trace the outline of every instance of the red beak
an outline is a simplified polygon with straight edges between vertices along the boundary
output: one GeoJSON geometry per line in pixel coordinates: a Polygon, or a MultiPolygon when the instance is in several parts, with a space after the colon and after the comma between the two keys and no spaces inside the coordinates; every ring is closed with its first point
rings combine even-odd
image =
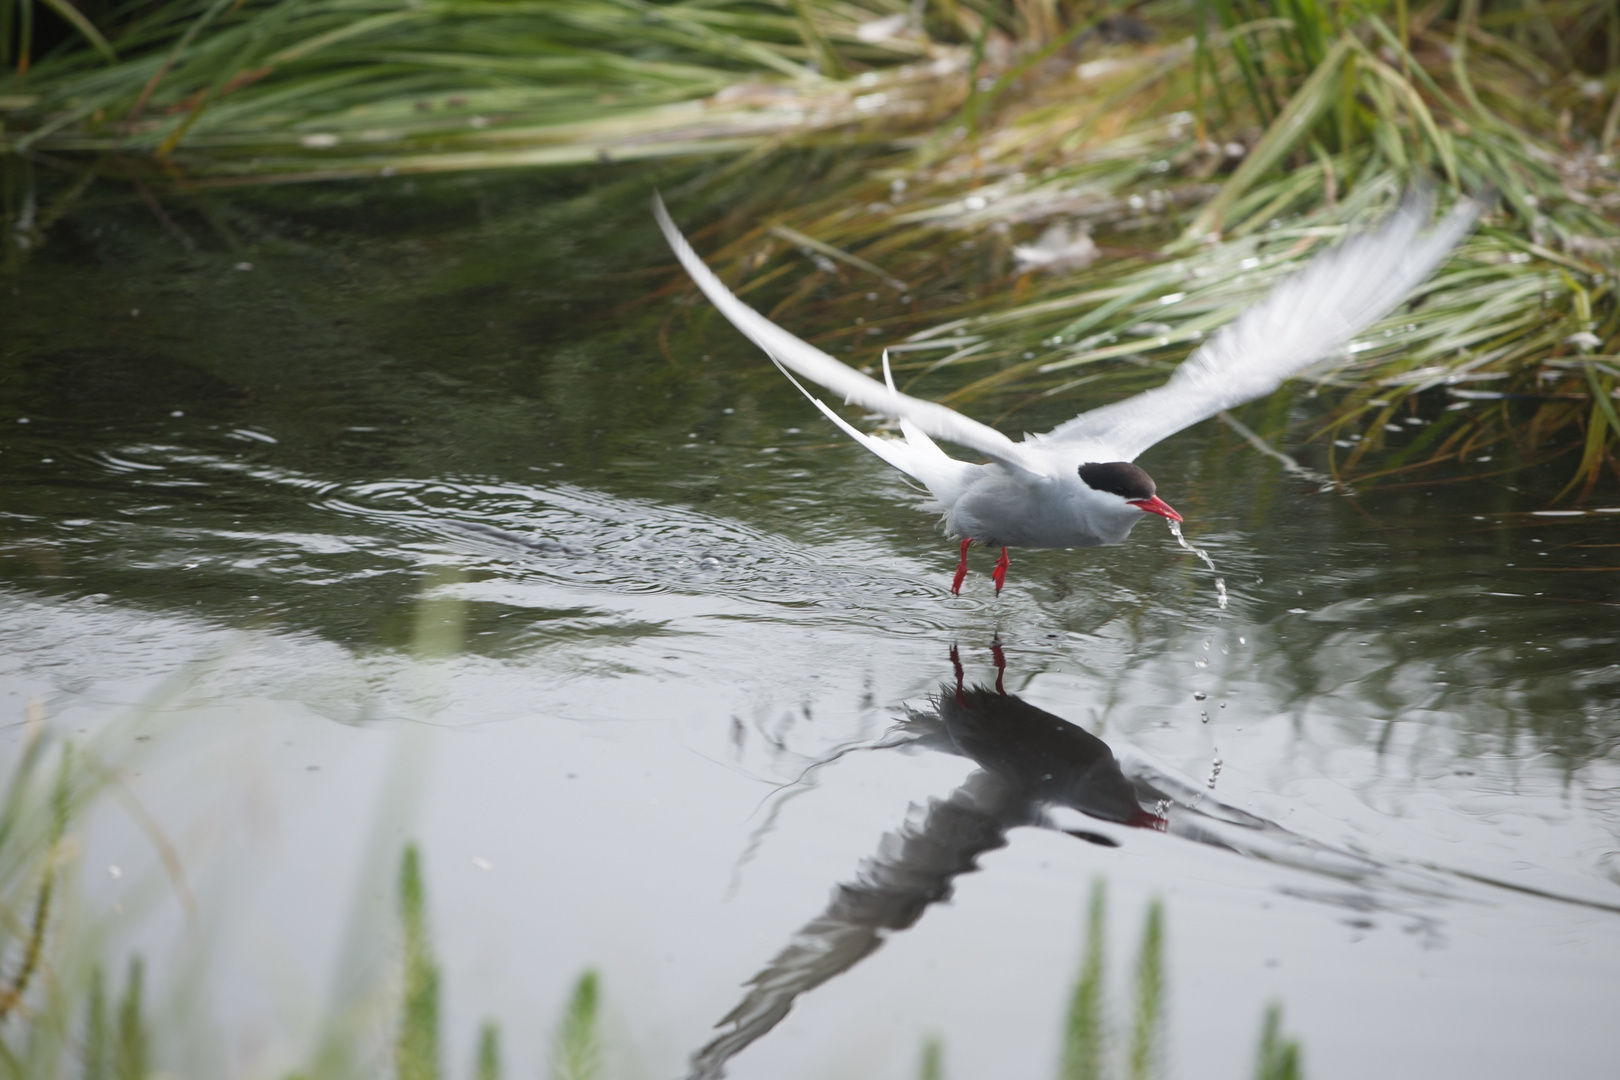
{"type": "Polygon", "coordinates": [[[1131,505],[1138,507],[1142,511],[1159,515],[1171,521],[1179,523],[1183,521],[1182,516],[1157,496],[1146,499],[1129,501],[1131,505]]]}

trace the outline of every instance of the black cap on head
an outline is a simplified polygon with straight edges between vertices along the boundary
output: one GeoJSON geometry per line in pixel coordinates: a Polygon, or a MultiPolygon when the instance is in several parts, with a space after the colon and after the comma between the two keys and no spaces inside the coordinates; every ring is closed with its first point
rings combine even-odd
{"type": "Polygon", "coordinates": [[[1093,489],[1117,495],[1129,501],[1154,498],[1156,486],[1153,480],[1142,468],[1130,462],[1082,463],[1078,471],[1083,482],[1093,489]]]}

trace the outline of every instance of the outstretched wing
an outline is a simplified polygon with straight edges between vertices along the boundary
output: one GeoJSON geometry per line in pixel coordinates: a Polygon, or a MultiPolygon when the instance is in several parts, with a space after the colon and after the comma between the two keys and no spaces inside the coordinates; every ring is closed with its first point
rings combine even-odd
{"type": "Polygon", "coordinates": [[[668,215],[659,195],[653,195],[653,212],[670,246],[692,279],[722,314],[777,363],[866,409],[907,421],[928,435],[973,449],[1032,479],[1046,476],[1040,456],[994,429],[964,416],[947,407],[895,392],[876,380],[862,374],[779,327],[734,296],[695,253],[668,215]]]}
{"type": "Polygon", "coordinates": [[[1037,439],[1046,444],[1090,445],[1107,458],[1130,461],[1159,441],[1199,421],[1274,391],[1289,377],[1346,345],[1353,337],[1394,309],[1414,287],[1423,282],[1472,226],[1483,206],[1465,199],[1433,230],[1421,232],[1433,206],[1428,193],[1409,194],[1379,229],[1353,237],[1321,255],[1224,328],[1183,363],[1162,387],[1082,414],[1037,439]]]}

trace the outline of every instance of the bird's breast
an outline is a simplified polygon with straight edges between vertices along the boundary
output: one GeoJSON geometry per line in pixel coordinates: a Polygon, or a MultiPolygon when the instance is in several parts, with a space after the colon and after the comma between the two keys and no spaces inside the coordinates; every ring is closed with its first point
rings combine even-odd
{"type": "Polygon", "coordinates": [[[1130,507],[1125,514],[1091,497],[1077,480],[1071,485],[1058,480],[1028,484],[1000,470],[988,470],[969,487],[945,515],[950,533],[995,545],[1031,548],[1091,547],[1123,542],[1142,513],[1130,507]]]}

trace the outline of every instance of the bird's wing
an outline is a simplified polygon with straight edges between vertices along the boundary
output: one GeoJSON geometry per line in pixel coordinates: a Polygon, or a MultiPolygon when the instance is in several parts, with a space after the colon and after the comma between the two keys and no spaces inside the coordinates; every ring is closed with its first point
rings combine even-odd
{"type": "Polygon", "coordinates": [[[1394,308],[1431,273],[1472,226],[1483,205],[1465,198],[1435,229],[1421,233],[1433,205],[1428,193],[1409,194],[1379,229],[1354,236],[1320,256],[1226,326],[1184,362],[1164,385],[1120,402],[1086,412],[1035,439],[1039,443],[1083,448],[1113,460],[1130,460],[1163,439],[1199,421],[1272,392],[1288,377],[1339,349],[1394,308]]]}
{"type": "Polygon", "coordinates": [[[653,211],[670,246],[692,279],[722,314],[776,362],[867,410],[906,420],[927,435],[973,449],[1033,480],[1048,475],[1043,456],[988,426],[968,418],[947,407],[894,391],[880,382],[862,374],[779,327],[733,295],[696,254],[667,213],[660,197],[654,194],[653,211]]]}

